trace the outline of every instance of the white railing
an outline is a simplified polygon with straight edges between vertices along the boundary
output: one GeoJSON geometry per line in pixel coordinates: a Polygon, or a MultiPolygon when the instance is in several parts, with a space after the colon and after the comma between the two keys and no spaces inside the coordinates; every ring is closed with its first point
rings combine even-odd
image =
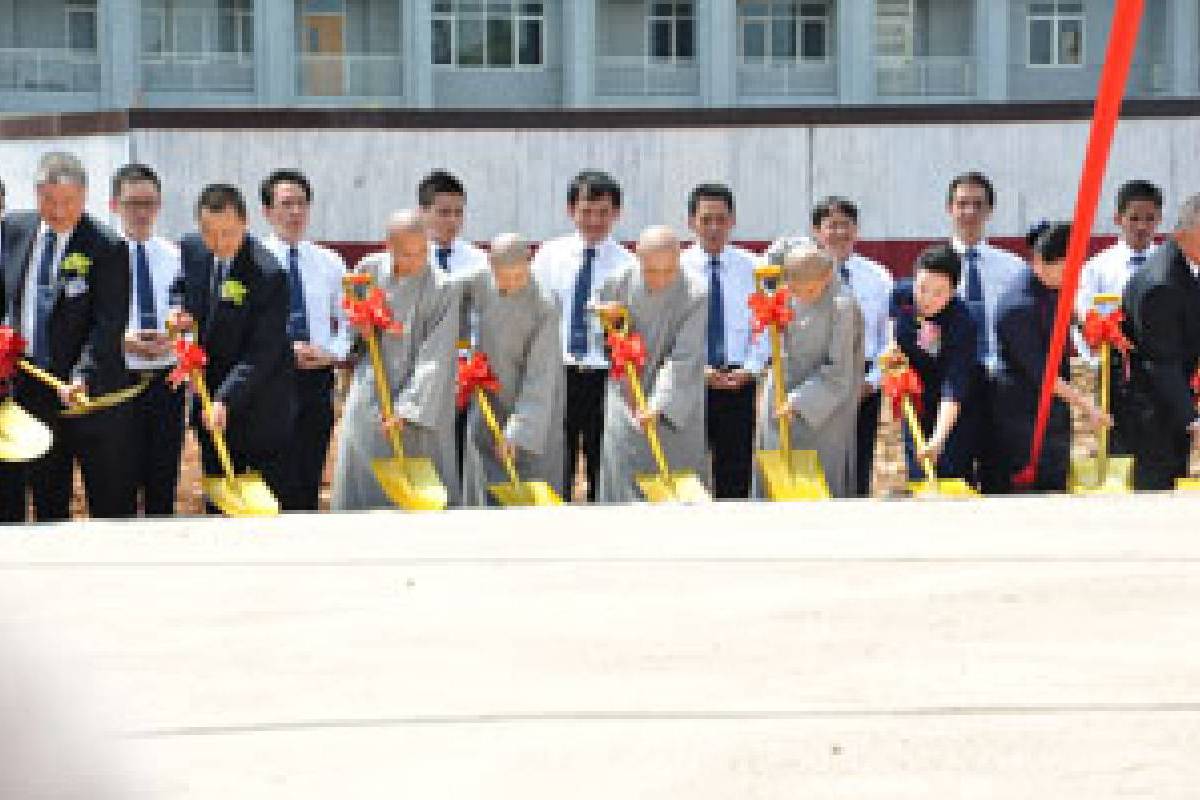
{"type": "Polygon", "coordinates": [[[57,48],[0,48],[0,91],[61,92],[98,92],[100,88],[100,65],[96,53],[57,48]]]}
{"type": "Polygon", "coordinates": [[[878,96],[970,96],[976,94],[976,63],[974,57],[879,57],[876,62],[877,92],[878,96]]]}
{"type": "Polygon", "coordinates": [[[835,62],[773,62],[741,64],[738,68],[738,92],[740,96],[834,95],[837,91],[837,68],[835,62]]]}
{"type": "Polygon", "coordinates": [[[399,97],[403,96],[403,59],[397,54],[300,54],[298,66],[298,93],[302,96],[332,96],[399,97]]]}
{"type": "Polygon", "coordinates": [[[148,91],[165,91],[231,93],[253,92],[255,88],[255,71],[253,55],[224,52],[176,53],[168,52],[154,55],[143,54],[141,64],[143,88],[148,91]]]}
{"type": "Polygon", "coordinates": [[[595,68],[595,92],[597,96],[698,96],[700,91],[699,67],[693,62],[660,63],[641,56],[625,57],[610,57],[600,57],[595,68]]]}

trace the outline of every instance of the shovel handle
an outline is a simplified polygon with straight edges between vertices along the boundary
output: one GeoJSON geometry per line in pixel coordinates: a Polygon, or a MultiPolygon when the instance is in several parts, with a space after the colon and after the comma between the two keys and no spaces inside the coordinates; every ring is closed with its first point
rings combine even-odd
{"type": "MultiPolygon", "coordinates": [[[[377,332],[373,328],[361,336],[366,344],[373,371],[381,415],[384,421],[390,423],[394,417],[390,387],[382,356],[377,332]]],[[[373,285],[373,280],[368,273],[354,273],[343,277],[342,282],[345,293],[353,298],[361,290],[365,291],[373,285]]],[[[395,458],[403,459],[403,438],[400,431],[388,425],[388,438],[395,458]]]]}
{"type": "MultiPolygon", "coordinates": [[[[772,324],[769,334],[771,339],[772,357],[772,370],[774,398],[774,407],[773,412],[784,404],[787,398],[787,394],[783,382],[783,368],[782,337],[778,325],[772,324]]],[[[778,434],[780,449],[786,458],[790,460],[790,419],[788,415],[782,415],[777,418],[778,434]]]]}
{"type": "MultiPolygon", "coordinates": [[[[230,455],[228,451],[223,431],[210,429],[209,433],[226,479],[230,482],[234,481],[235,473],[230,455]]],[[[194,370],[189,377],[199,398],[205,415],[211,415],[213,404],[202,370],[194,370]]]]}
{"type": "Polygon", "coordinates": [[[501,449],[504,454],[503,459],[503,464],[511,482],[514,486],[520,483],[519,476],[512,458],[507,451],[504,434],[498,423],[486,394],[482,388],[476,388],[475,397],[487,425],[494,438],[498,449],[501,449]]]}
{"type": "MultiPolygon", "coordinates": [[[[21,359],[17,364],[24,372],[61,393],[69,389],[69,384],[43,369],[25,359],[21,359]]],[[[73,405],[73,407],[83,407],[89,404],[89,400],[86,396],[73,405]]]]}
{"type": "MultiPolygon", "coordinates": [[[[661,476],[665,481],[669,479],[669,468],[658,437],[655,423],[651,421],[645,425],[645,433],[649,445],[661,476]]],[[[635,406],[640,414],[647,409],[647,405],[642,387],[635,366],[631,363],[626,363],[625,368],[628,381],[634,397],[635,406]]]]}
{"type": "MultiPolygon", "coordinates": [[[[918,449],[923,449],[926,443],[917,414],[910,397],[904,396],[901,402],[903,413],[909,428],[914,445],[918,449]]],[[[921,458],[921,464],[927,480],[931,484],[935,484],[937,480],[935,468],[932,459],[928,456],[921,458]]]]}

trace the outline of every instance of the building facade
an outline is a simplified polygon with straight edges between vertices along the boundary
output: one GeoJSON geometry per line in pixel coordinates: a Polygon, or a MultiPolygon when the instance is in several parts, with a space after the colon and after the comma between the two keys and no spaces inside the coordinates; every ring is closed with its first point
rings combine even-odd
{"type": "MultiPolygon", "coordinates": [[[[681,3],[644,0],[544,0],[540,2],[492,2],[488,0],[0,0],[0,112],[20,112],[218,106],[412,108],[555,108],[819,106],[924,103],[1017,103],[1085,99],[1094,93],[1115,0],[696,0],[681,3]]],[[[1193,97],[1200,93],[1200,0],[1148,0],[1129,92],[1132,97],[1193,97]]]]}

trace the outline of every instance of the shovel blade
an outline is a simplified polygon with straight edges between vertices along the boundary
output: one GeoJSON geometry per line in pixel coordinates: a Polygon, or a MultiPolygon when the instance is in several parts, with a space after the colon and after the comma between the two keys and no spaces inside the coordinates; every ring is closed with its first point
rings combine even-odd
{"type": "Polygon", "coordinates": [[[204,476],[201,481],[204,494],[209,502],[227,516],[234,517],[257,517],[278,515],[280,509],[277,499],[257,472],[250,471],[230,479],[223,476],[204,476]]]}
{"type": "Polygon", "coordinates": [[[831,497],[818,453],[813,450],[793,450],[788,453],[778,450],[757,452],[756,457],[770,500],[779,502],[824,500],[831,497]]]}
{"type": "Polygon", "coordinates": [[[562,505],[562,500],[552,487],[547,482],[523,482],[515,483],[508,482],[489,485],[489,491],[499,504],[506,507],[517,506],[543,506],[562,505]]]}
{"type": "Polygon", "coordinates": [[[417,457],[373,459],[372,466],[375,476],[386,496],[399,507],[406,510],[444,510],[448,504],[448,494],[431,459],[417,457]]]}
{"type": "Polygon", "coordinates": [[[1073,460],[1070,467],[1068,479],[1068,489],[1070,493],[1080,495],[1130,493],[1133,489],[1134,460],[1129,457],[1108,457],[1107,468],[1102,472],[1098,458],[1084,458],[1073,460]]]}
{"type": "Polygon", "coordinates": [[[965,498],[977,496],[977,492],[962,479],[939,479],[935,482],[925,481],[917,481],[909,482],[908,487],[913,497],[926,498],[965,498]]]}
{"type": "Polygon", "coordinates": [[[1182,478],[1177,480],[1176,486],[1176,490],[1189,492],[1200,491],[1200,478],[1182,478]]]}
{"type": "Polygon", "coordinates": [[[0,461],[11,462],[25,462],[39,458],[50,449],[53,437],[49,428],[10,398],[0,402],[0,461]]]}
{"type": "Polygon", "coordinates": [[[651,503],[679,502],[684,503],[710,503],[712,499],[699,476],[692,472],[673,472],[665,478],[657,473],[635,475],[635,481],[647,501],[651,503]]]}

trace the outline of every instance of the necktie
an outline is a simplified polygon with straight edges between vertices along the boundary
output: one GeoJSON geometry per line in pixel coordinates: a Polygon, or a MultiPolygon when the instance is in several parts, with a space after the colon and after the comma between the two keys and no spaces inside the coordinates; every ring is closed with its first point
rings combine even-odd
{"type": "Polygon", "coordinates": [[[709,299],[708,310],[707,345],[707,354],[709,367],[720,368],[726,365],[727,358],[725,340],[724,312],[722,286],[720,274],[721,263],[719,257],[713,256],[710,261],[709,299]]]}
{"type": "Polygon", "coordinates": [[[436,256],[440,267],[443,271],[448,272],[450,268],[449,259],[453,249],[449,247],[439,247],[436,252],[436,256]]]}
{"type": "Polygon", "coordinates": [[[965,298],[970,315],[975,323],[977,336],[977,358],[980,363],[985,361],[988,354],[988,336],[986,315],[981,274],[979,266],[980,254],[976,248],[972,247],[966,250],[967,269],[965,298]]]}
{"type": "Polygon", "coordinates": [[[136,247],[136,289],[138,301],[138,324],[140,330],[158,330],[158,323],[153,282],[144,242],[137,242],[136,247]]]}
{"type": "Polygon", "coordinates": [[[586,314],[586,305],[591,292],[593,265],[596,253],[594,248],[589,247],[584,249],[582,265],[575,280],[568,351],[577,358],[584,356],[588,349],[588,328],[586,314]]]}
{"type": "Polygon", "coordinates": [[[851,286],[851,277],[848,262],[842,262],[839,269],[840,275],[843,282],[847,287],[851,286]]]}
{"type": "Polygon", "coordinates": [[[212,282],[210,288],[210,313],[215,310],[221,300],[221,287],[224,280],[226,266],[224,262],[214,256],[214,262],[212,272],[212,282]]]}
{"type": "Polygon", "coordinates": [[[289,281],[290,295],[290,310],[287,328],[288,337],[292,341],[308,341],[310,335],[304,295],[303,281],[300,270],[298,248],[293,244],[288,250],[289,281]]]}
{"type": "Polygon", "coordinates": [[[1133,254],[1129,261],[1129,266],[1131,271],[1135,271],[1146,263],[1147,257],[1143,254],[1133,254]]]}
{"type": "Polygon", "coordinates": [[[55,290],[53,270],[57,236],[54,231],[48,229],[45,236],[43,249],[37,276],[37,294],[36,301],[33,357],[36,364],[48,368],[50,359],[49,322],[55,299],[55,290]]]}

